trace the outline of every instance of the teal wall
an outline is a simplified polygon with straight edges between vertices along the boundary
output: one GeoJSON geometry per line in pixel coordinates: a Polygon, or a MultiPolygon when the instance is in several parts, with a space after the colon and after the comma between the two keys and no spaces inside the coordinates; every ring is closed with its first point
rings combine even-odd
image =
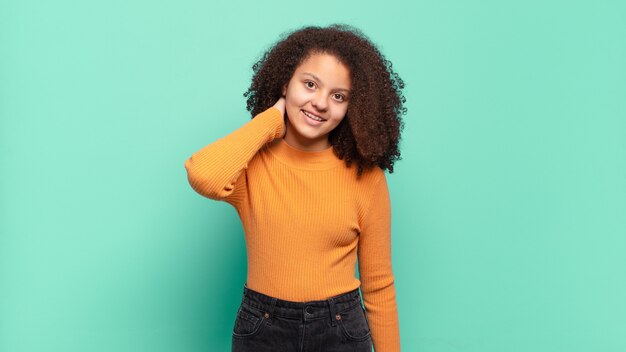
{"type": "Polygon", "coordinates": [[[241,1],[4,1],[0,4],[0,352],[85,351],[226,351],[246,272],[244,238],[236,213],[229,206],[197,196],[188,185],[183,163],[190,154],[248,121],[243,94],[249,83],[252,63],[281,33],[305,24],[351,23],[361,28],[378,44],[407,83],[408,112],[402,144],[403,158],[389,179],[393,211],[393,263],[396,276],[402,343],[405,351],[530,352],[626,351],[626,3],[619,1],[382,1],[366,5],[361,1],[271,2],[241,1]]]}

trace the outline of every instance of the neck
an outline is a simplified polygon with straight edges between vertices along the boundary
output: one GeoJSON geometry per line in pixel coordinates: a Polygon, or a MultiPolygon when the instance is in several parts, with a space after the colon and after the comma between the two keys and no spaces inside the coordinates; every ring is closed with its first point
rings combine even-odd
{"type": "Polygon", "coordinates": [[[269,151],[284,163],[299,169],[320,170],[325,170],[340,165],[343,161],[337,157],[332,147],[317,151],[306,151],[292,146],[284,139],[276,139],[270,144],[269,151]]]}
{"type": "Polygon", "coordinates": [[[331,147],[330,143],[327,136],[324,136],[318,139],[309,139],[296,136],[292,134],[287,133],[284,138],[285,142],[294,148],[304,151],[308,151],[312,152],[325,150],[331,147]]]}

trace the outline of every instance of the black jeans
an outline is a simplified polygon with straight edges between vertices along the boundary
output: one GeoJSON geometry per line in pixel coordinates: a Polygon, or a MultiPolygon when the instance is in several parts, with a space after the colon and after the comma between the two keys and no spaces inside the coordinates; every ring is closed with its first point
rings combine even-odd
{"type": "Polygon", "coordinates": [[[326,300],[303,302],[294,302],[277,299],[252,290],[245,285],[242,302],[238,310],[232,335],[232,352],[345,352],[372,352],[372,343],[369,326],[358,289],[326,300]]]}

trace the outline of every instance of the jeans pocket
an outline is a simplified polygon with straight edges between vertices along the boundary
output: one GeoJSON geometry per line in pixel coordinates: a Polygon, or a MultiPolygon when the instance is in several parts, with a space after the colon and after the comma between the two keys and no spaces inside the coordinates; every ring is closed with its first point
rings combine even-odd
{"type": "Polygon", "coordinates": [[[238,310],[232,335],[236,338],[249,338],[258,335],[262,330],[265,324],[264,325],[265,318],[263,312],[256,308],[250,306],[242,302],[238,310]]]}
{"type": "Polygon", "coordinates": [[[370,338],[371,333],[363,307],[359,304],[337,314],[340,316],[339,323],[346,338],[352,341],[364,341],[370,338]]]}

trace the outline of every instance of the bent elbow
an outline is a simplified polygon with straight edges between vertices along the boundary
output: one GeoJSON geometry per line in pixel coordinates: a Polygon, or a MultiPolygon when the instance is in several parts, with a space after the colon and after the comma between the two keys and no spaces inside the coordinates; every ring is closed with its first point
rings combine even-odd
{"type": "Polygon", "coordinates": [[[222,200],[232,194],[234,188],[232,184],[228,184],[224,185],[224,182],[220,182],[220,175],[216,172],[215,168],[198,169],[193,163],[192,157],[185,162],[185,167],[187,171],[187,175],[188,181],[193,190],[201,195],[214,200],[222,200]]]}
{"type": "Polygon", "coordinates": [[[235,184],[237,181],[243,170],[238,172],[234,177],[230,177],[229,175],[224,173],[222,168],[214,167],[199,168],[194,165],[191,157],[185,163],[185,169],[187,169],[187,179],[192,189],[201,195],[214,200],[224,200],[232,194],[235,190],[235,184]]]}

